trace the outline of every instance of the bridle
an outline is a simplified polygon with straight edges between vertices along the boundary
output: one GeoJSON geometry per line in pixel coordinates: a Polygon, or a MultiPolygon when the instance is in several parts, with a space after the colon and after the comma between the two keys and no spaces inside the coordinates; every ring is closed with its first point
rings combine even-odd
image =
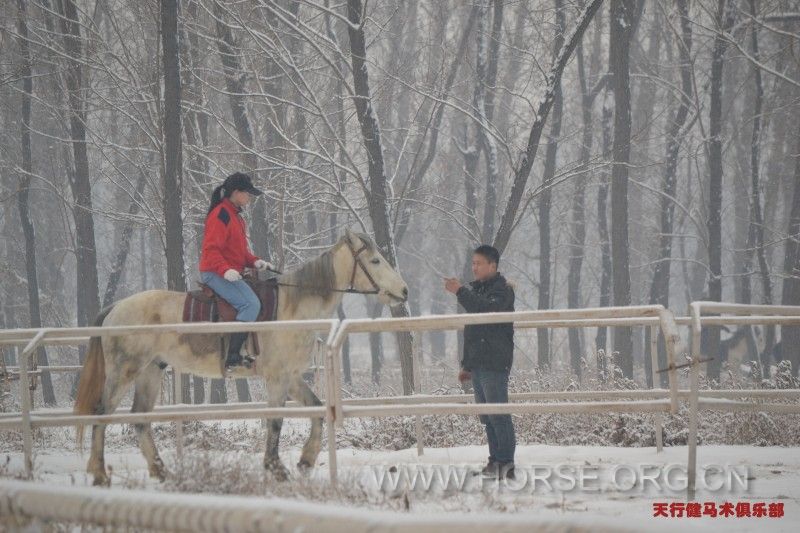
{"type": "MultiPolygon", "coordinates": [[[[325,287],[319,287],[295,284],[279,281],[276,285],[306,289],[327,290],[325,291],[367,295],[380,293],[380,288],[364,264],[361,255],[365,250],[369,249],[368,244],[364,244],[356,251],[349,238],[345,239],[353,259],[353,265],[349,282],[348,287],[344,289],[340,289],[325,287]],[[373,288],[370,290],[357,290],[354,285],[357,272],[359,267],[373,288]]],[[[278,270],[274,272],[281,274],[278,270]]]]}
{"type": "Polygon", "coordinates": [[[360,256],[360,254],[369,248],[366,243],[362,243],[362,246],[356,251],[348,237],[346,241],[353,258],[353,267],[348,288],[341,292],[363,294],[377,294],[380,292],[380,288],[364,264],[360,256]],[[363,273],[374,289],[367,291],[360,291],[354,288],[355,279],[358,267],[360,267],[363,273]]]}

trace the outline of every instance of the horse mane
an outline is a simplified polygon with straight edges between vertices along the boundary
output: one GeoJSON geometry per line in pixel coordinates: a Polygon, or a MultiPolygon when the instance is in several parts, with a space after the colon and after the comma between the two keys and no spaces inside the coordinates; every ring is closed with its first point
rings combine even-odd
{"type": "MultiPolygon", "coordinates": [[[[320,297],[326,303],[330,301],[336,291],[345,287],[336,287],[337,280],[334,265],[334,254],[340,247],[345,245],[345,235],[338,240],[336,244],[317,257],[300,265],[297,269],[287,273],[279,278],[280,283],[287,283],[283,287],[291,296],[288,305],[290,310],[295,311],[301,300],[306,297],[320,297]]],[[[365,245],[368,252],[376,251],[376,246],[370,236],[366,234],[353,232],[365,245]]]]}
{"type": "Polygon", "coordinates": [[[302,264],[296,269],[280,277],[279,282],[289,284],[282,287],[290,296],[287,302],[289,306],[294,312],[302,299],[309,296],[322,298],[324,302],[328,302],[333,296],[336,285],[336,278],[334,266],[334,253],[343,242],[339,241],[336,245],[315,258],[302,264]]]}

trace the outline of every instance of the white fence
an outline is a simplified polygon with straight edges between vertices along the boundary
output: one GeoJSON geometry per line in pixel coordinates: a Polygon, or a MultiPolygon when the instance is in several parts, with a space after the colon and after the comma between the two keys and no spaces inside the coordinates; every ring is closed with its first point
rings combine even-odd
{"type": "MultiPolygon", "coordinates": [[[[336,432],[346,417],[415,416],[419,454],[424,449],[421,415],[466,414],[606,413],[610,412],[677,413],[679,399],[689,399],[688,483],[690,495],[694,492],[696,469],[697,425],[699,408],[740,411],[753,410],[800,414],[800,404],[743,402],[733,400],[745,397],[768,399],[798,399],[800,390],[729,390],[699,391],[700,332],[702,325],[747,324],[800,324],[800,307],[737,305],[695,301],[690,307],[690,317],[675,320],[671,312],[660,306],[638,306],[480,314],[444,315],[403,318],[296,321],[257,323],[210,323],[143,326],[72,328],[50,328],[0,331],[0,344],[26,344],[19,358],[20,391],[27,391],[30,384],[30,360],[38,346],[44,344],[77,344],[94,335],[110,336],[149,333],[219,333],[289,329],[327,333],[325,356],[325,405],[318,407],[271,407],[263,403],[181,406],[162,406],[149,413],[126,413],[78,417],[65,410],[34,411],[29,394],[21,394],[22,412],[0,415],[0,429],[22,429],[26,474],[30,477],[32,469],[33,428],[102,423],[117,424],[197,420],[211,420],[324,416],[327,422],[330,481],[337,482],[336,432]],[[655,385],[657,332],[665,338],[669,390],[540,392],[511,394],[509,400],[521,403],[495,404],[467,404],[472,399],[466,395],[440,396],[418,395],[383,398],[364,398],[343,400],[341,396],[341,348],[349,333],[400,331],[454,330],[469,324],[513,322],[517,328],[619,326],[641,326],[653,328],[651,354],[655,385]],[[691,326],[692,356],[687,364],[679,364],[680,344],[677,323],[691,326]],[[691,387],[687,390],[679,390],[677,370],[685,366],[691,367],[691,387]],[[704,311],[741,316],[701,316],[704,311]],[[547,403],[532,403],[537,400],[573,400],[547,403]]],[[[660,419],[656,416],[657,451],[662,449],[660,419]]]]}
{"type": "Polygon", "coordinates": [[[585,518],[579,522],[561,519],[554,521],[533,521],[528,517],[508,515],[450,515],[418,514],[370,510],[301,501],[233,496],[175,494],[132,490],[79,487],[62,488],[36,483],[13,481],[0,481],[0,529],[5,525],[11,530],[35,531],[46,530],[41,521],[91,524],[113,528],[140,528],[159,530],[198,532],[310,532],[322,530],[334,533],[374,533],[378,531],[391,531],[395,533],[437,533],[452,529],[464,533],[483,533],[487,531],[510,533],[616,533],[631,531],[610,520],[608,524],[585,518]]]}

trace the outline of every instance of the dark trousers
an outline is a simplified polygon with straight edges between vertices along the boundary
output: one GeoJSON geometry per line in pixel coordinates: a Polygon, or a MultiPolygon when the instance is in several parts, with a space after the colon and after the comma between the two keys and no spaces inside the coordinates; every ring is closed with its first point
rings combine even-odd
{"type": "MultiPolygon", "coordinates": [[[[513,463],[516,443],[514,429],[511,415],[507,414],[479,415],[481,422],[485,425],[490,454],[488,460],[503,463],[513,463]]],[[[508,384],[509,372],[477,369],[471,371],[476,403],[508,403],[508,384]]]]}

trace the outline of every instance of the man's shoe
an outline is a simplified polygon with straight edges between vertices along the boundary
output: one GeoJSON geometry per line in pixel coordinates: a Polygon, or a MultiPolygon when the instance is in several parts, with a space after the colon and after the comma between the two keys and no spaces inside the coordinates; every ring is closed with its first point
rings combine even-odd
{"type": "Polygon", "coordinates": [[[487,464],[480,472],[481,475],[485,477],[497,477],[498,473],[498,463],[493,460],[489,460],[487,464]]]}
{"type": "Polygon", "coordinates": [[[502,479],[515,480],[515,468],[513,462],[509,462],[507,463],[498,463],[499,478],[502,479]]]}

